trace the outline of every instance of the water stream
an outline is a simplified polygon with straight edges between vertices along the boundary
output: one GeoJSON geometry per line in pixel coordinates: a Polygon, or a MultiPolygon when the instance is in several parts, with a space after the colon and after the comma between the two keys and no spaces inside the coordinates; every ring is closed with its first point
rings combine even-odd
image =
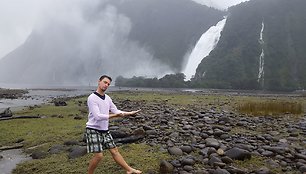
{"type": "Polygon", "coordinates": [[[16,166],[17,164],[27,160],[30,160],[31,158],[25,154],[23,152],[21,149],[12,149],[8,150],[0,151],[0,174],[11,174],[13,170],[16,166]]]}

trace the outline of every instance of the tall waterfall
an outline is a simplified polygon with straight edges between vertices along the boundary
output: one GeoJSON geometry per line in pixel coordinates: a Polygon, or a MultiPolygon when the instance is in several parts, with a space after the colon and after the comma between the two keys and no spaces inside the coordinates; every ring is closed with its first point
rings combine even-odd
{"type": "Polygon", "coordinates": [[[188,57],[188,59],[187,63],[183,72],[186,76],[186,80],[190,80],[195,74],[198,66],[201,62],[203,58],[204,58],[214,49],[218,42],[221,35],[221,32],[226,22],[226,16],[223,20],[219,21],[216,25],[211,27],[203,34],[202,35],[198,41],[188,57]]]}
{"type": "Polygon", "coordinates": [[[263,47],[264,43],[263,36],[264,26],[264,22],[262,22],[262,27],[261,29],[259,42],[261,46],[262,51],[259,57],[259,64],[258,79],[257,78],[258,84],[259,82],[262,87],[264,84],[264,49],[263,47]]]}

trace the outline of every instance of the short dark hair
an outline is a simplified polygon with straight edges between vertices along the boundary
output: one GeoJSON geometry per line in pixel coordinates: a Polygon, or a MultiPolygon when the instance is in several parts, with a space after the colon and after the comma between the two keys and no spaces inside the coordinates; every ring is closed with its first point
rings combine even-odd
{"type": "Polygon", "coordinates": [[[102,75],[99,79],[99,81],[104,80],[102,79],[107,78],[111,81],[112,81],[112,78],[111,77],[106,75],[102,75]]]}

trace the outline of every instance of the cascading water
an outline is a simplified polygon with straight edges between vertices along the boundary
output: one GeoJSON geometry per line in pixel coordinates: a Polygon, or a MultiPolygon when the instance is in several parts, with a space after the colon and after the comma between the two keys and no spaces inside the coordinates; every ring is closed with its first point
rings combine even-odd
{"type": "Polygon", "coordinates": [[[264,84],[264,51],[263,47],[264,43],[263,36],[264,26],[264,22],[262,22],[262,27],[261,29],[259,42],[261,46],[262,50],[262,51],[259,57],[259,64],[258,79],[257,78],[258,84],[259,82],[262,87],[264,84]]]}
{"type": "Polygon", "coordinates": [[[189,56],[188,59],[187,63],[183,72],[186,76],[186,80],[189,80],[195,75],[197,66],[201,63],[202,59],[206,57],[213,50],[217,44],[221,35],[221,32],[226,22],[226,16],[223,20],[219,21],[216,25],[211,27],[203,34],[202,35],[196,44],[189,56]]]}

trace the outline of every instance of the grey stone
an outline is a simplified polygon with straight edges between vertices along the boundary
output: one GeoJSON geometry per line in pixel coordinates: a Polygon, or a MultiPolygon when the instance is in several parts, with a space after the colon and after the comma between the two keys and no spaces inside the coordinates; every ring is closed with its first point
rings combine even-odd
{"type": "Polygon", "coordinates": [[[160,167],[159,172],[165,174],[172,174],[174,169],[173,165],[167,161],[165,160],[161,160],[160,165],[160,167]]]}
{"type": "Polygon", "coordinates": [[[168,152],[172,155],[179,155],[177,156],[183,155],[183,152],[180,148],[176,147],[172,147],[168,149],[168,152]]]}
{"type": "Polygon", "coordinates": [[[251,153],[245,150],[235,147],[225,152],[225,155],[231,158],[232,159],[241,160],[250,159],[251,157],[251,153]]]}

